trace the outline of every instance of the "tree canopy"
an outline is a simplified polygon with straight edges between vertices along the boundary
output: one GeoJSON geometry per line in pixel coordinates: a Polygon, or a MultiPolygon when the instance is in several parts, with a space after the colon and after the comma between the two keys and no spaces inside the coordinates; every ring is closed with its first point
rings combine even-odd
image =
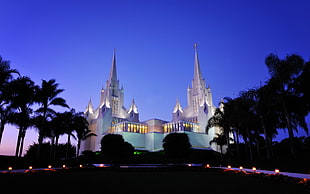
{"type": "Polygon", "coordinates": [[[186,162],[187,159],[190,153],[191,145],[187,134],[183,133],[169,133],[163,140],[163,146],[165,154],[170,161],[175,162],[186,162]]]}
{"type": "Polygon", "coordinates": [[[104,136],[103,137],[101,141],[101,151],[103,155],[103,156],[108,162],[116,164],[119,163],[125,163],[129,162],[133,155],[134,151],[134,147],[129,143],[124,141],[124,139],[122,135],[116,134],[108,134],[104,136]]]}

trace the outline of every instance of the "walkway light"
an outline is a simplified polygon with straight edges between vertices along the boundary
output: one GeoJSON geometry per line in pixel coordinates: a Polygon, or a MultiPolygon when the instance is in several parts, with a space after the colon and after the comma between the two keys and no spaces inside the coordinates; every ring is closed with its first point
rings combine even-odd
{"type": "Polygon", "coordinates": [[[243,170],[243,167],[241,166],[238,168],[241,170],[243,170]]]}
{"type": "Polygon", "coordinates": [[[66,168],[66,167],[65,163],[63,166],[62,164],[62,168],[66,168]]]}
{"type": "Polygon", "coordinates": [[[252,169],[255,173],[257,169],[256,168],[256,167],[252,167],[252,169]]]}
{"type": "Polygon", "coordinates": [[[29,166],[28,169],[31,170],[34,168],[31,166],[29,166]]]}
{"type": "Polygon", "coordinates": [[[104,167],[104,164],[100,164],[99,167],[104,167]]]}
{"type": "Polygon", "coordinates": [[[231,165],[228,165],[227,168],[230,169],[231,169],[231,165]]]}
{"type": "Polygon", "coordinates": [[[11,171],[12,171],[13,168],[12,167],[8,167],[8,170],[11,171]]]}
{"type": "Polygon", "coordinates": [[[275,173],[278,174],[280,173],[279,169],[275,169],[275,173]]]}
{"type": "Polygon", "coordinates": [[[84,166],[81,164],[78,166],[81,168],[84,166]]]}
{"type": "Polygon", "coordinates": [[[210,168],[210,165],[208,164],[207,163],[206,168],[210,168]]]}
{"type": "Polygon", "coordinates": [[[48,165],[48,169],[51,169],[52,167],[52,165],[48,165]]]}

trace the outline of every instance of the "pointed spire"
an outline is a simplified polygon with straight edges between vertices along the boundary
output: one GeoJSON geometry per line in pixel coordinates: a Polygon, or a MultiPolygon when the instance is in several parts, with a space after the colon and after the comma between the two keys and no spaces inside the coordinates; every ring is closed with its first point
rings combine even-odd
{"type": "Polygon", "coordinates": [[[194,46],[195,53],[194,64],[194,84],[197,84],[201,82],[202,78],[201,74],[199,61],[198,57],[198,53],[197,49],[198,51],[197,45],[198,47],[198,43],[195,43],[194,46]]]}
{"type": "Polygon", "coordinates": [[[114,51],[112,59],[112,63],[111,67],[109,80],[110,82],[113,81],[117,81],[117,77],[116,66],[116,50],[114,47],[114,51]]]}
{"type": "Polygon", "coordinates": [[[91,97],[86,108],[85,112],[93,113],[94,108],[93,107],[91,99],[91,97]]]}
{"type": "Polygon", "coordinates": [[[180,104],[178,97],[177,96],[176,103],[176,104],[174,108],[173,113],[177,113],[175,112],[179,111],[182,113],[183,113],[183,110],[180,104]]]}
{"type": "Polygon", "coordinates": [[[133,111],[134,113],[138,113],[138,109],[135,103],[134,99],[133,97],[132,103],[128,112],[129,113],[133,111]]]}

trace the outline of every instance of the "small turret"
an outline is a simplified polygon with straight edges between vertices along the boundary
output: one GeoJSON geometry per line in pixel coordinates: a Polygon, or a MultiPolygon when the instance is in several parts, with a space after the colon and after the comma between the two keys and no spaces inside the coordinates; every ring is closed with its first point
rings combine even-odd
{"type": "Polygon", "coordinates": [[[172,120],[173,122],[182,120],[183,110],[183,109],[180,104],[178,97],[176,100],[176,104],[174,108],[172,117],[174,118],[172,120]]]}
{"type": "Polygon", "coordinates": [[[90,99],[86,108],[85,113],[87,113],[87,112],[92,114],[94,111],[94,110],[91,99],[90,99]]]}
{"type": "Polygon", "coordinates": [[[134,99],[133,98],[132,103],[130,107],[128,112],[129,116],[128,120],[134,122],[139,122],[139,114],[138,109],[135,103],[134,99]]]}

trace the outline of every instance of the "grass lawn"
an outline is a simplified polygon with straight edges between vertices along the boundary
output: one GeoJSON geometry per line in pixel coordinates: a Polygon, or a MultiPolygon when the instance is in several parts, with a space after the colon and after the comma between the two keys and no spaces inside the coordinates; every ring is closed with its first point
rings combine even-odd
{"type": "Polygon", "coordinates": [[[148,194],[159,193],[182,193],[186,194],[199,193],[255,193],[268,194],[283,193],[308,193],[305,188],[298,185],[273,181],[249,176],[243,176],[239,174],[235,174],[225,173],[220,170],[214,169],[196,169],[192,170],[184,169],[120,169],[98,168],[96,169],[82,169],[62,170],[54,172],[44,172],[21,174],[0,174],[0,184],[3,191],[11,193],[18,193],[22,192],[31,194],[36,193],[81,193],[85,194],[102,193],[102,194],[109,193],[117,194],[122,193],[127,193],[131,194],[138,193],[148,194]]]}

